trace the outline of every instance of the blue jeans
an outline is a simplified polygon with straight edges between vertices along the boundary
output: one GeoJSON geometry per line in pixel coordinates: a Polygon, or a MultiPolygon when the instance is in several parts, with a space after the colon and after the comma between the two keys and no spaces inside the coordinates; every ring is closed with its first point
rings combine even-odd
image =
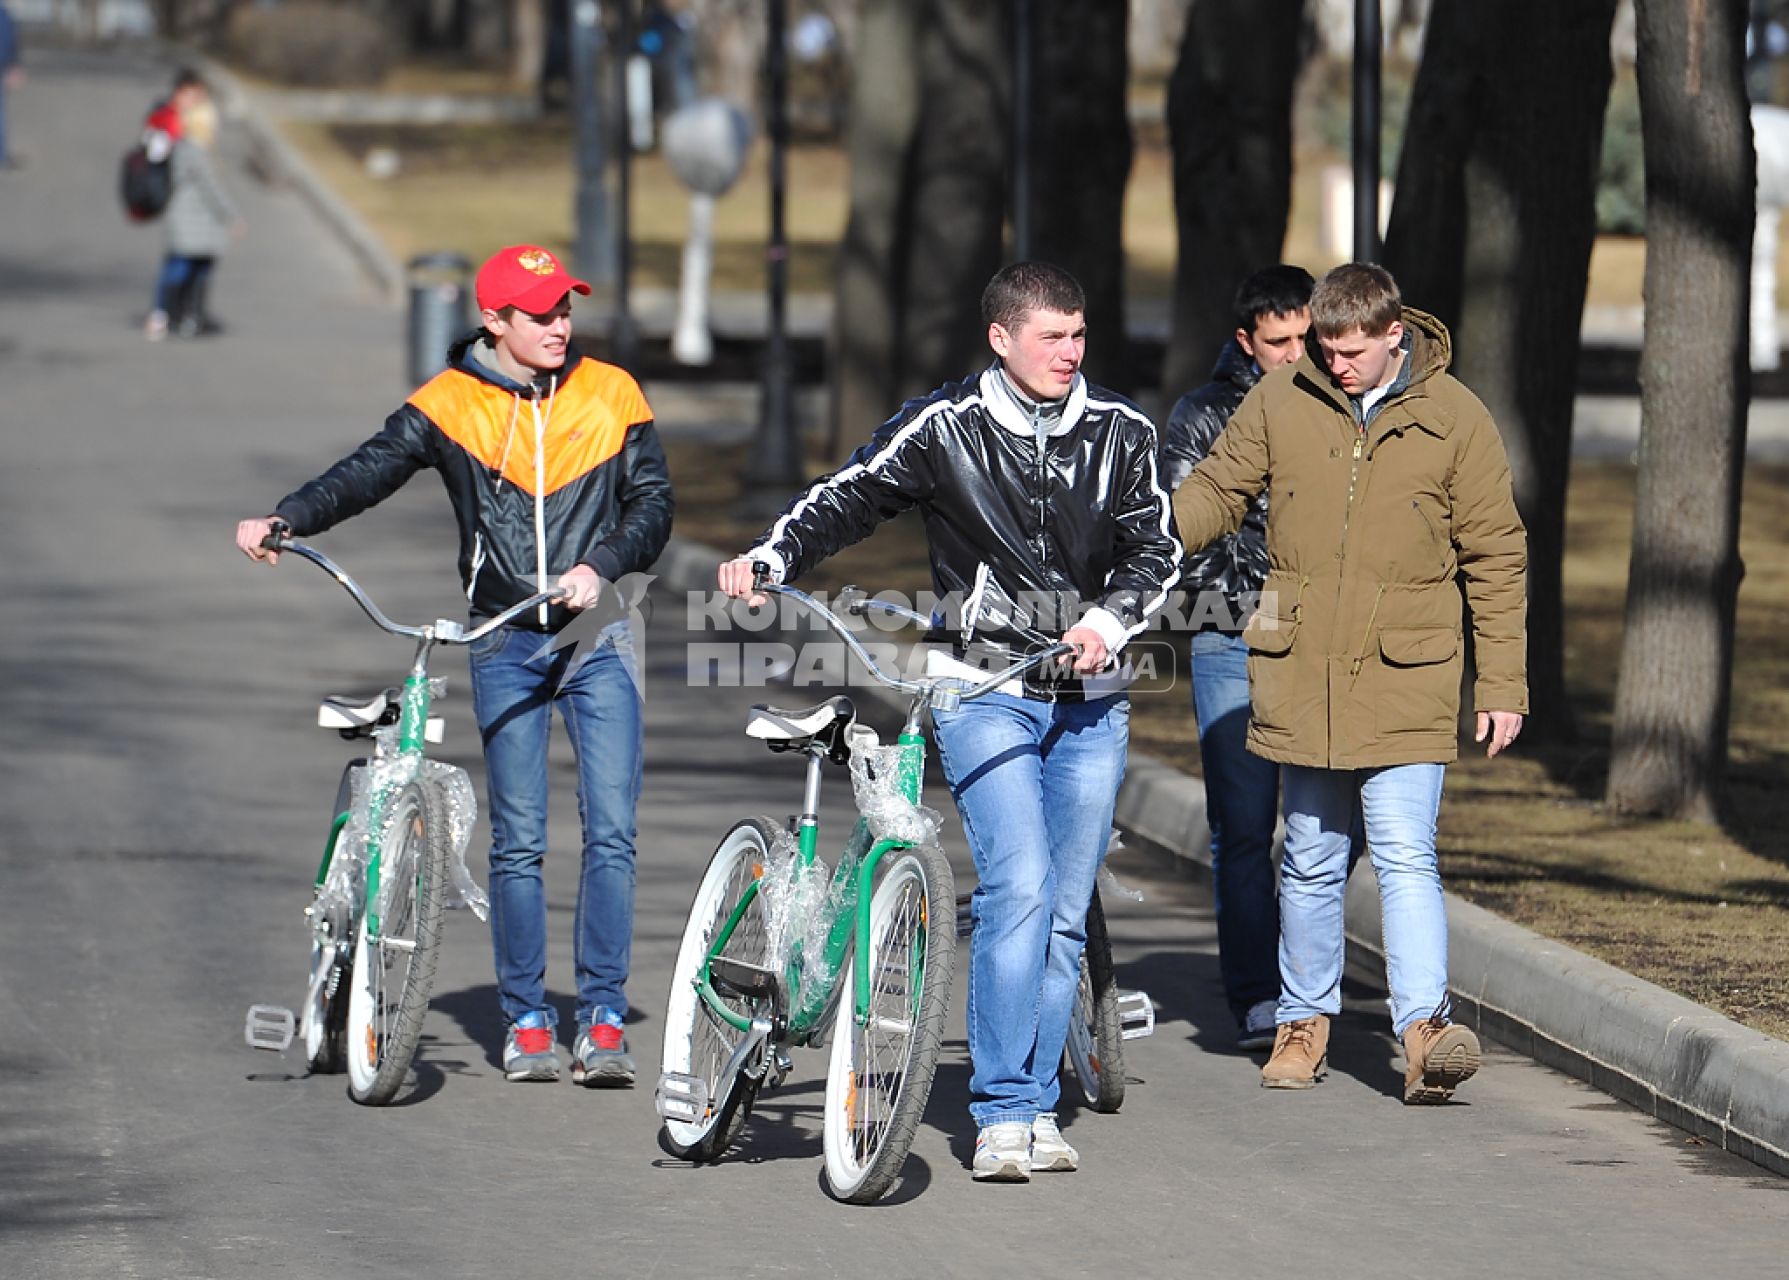
{"type": "Polygon", "coordinates": [[[1278,956],[1279,920],[1272,852],[1278,808],[1279,765],[1248,752],[1245,743],[1250,714],[1247,649],[1240,637],[1212,631],[1192,636],[1192,695],[1198,726],[1210,844],[1221,978],[1228,1004],[1239,1025],[1252,1005],[1278,999],[1280,984],[1278,956]]]}
{"type": "Polygon", "coordinates": [[[972,900],[967,1026],[972,1066],[970,1112],[978,1126],[1013,1121],[1029,1123],[1038,1113],[1054,1111],[1059,1094],[1058,1073],[1078,981],[1087,910],[1110,836],[1117,790],[1125,769],[1130,705],[1123,695],[1087,702],[1050,703],[992,693],[953,712],[933,712],[941,766],[962,818],[978,877],[972,900]]]}
{"type": "Polygon", "coordinates": [[[184,292],[201,290],[212,269],[215,261],[212,257],[193,257],[170,253],[165,256],[154,294],[154,309],[172,315],[178,307],[184,292]]]}
{"type": "Polygon", "coordinates": [[[1276,1016],[1279,1023],[1340,1011],[1340,988],[1344,961],[1343,896],[1349,864],[1349,830],[1358,796],[1371,858],[1378,878],[1392,1022],[1397,1034],[1444,1003],[1447,992],[1447,927],[1434,838],[1445,767],[1436,762],[1344,771],[1286,765],[1284,772],[1286,846],[1282,864],[1280,962],[1282,989],[1276,1016]]]}
{"type": "Polygon", "coordinates": [[[583,840],[581,880],[573,922],[578,1021],[587,1022],[599,1006],[625,1015],[635,881],[635,811],[642,780],[643,719],[632,644],[624,621],[604,630],[604,644],[573,667],[573,649],[541,655],[551,636],[505,627],[473,645],[470,655],[474,708],[484,745],[492,836],[489,885],[498,998],[507,1023],[534,1011],[557,1023],[545,997],[547,909],[541,871],[547,843],[548,747],[553,705],[558,704],[576,759],[583,840]]]}

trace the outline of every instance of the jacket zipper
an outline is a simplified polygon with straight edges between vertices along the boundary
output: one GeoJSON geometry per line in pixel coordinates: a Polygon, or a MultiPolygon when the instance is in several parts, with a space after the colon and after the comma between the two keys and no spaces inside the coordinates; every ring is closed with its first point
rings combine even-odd
{"type": "Polygon", "coordinates": [[[470,603],[474,598],[477,581],[485,561],[485,552],[482,531],[475,531],[475,541],[466,595],[470,603]]]}
{"type": "MultiPolygon", "coordinates": [[[[540,392],[537,385],[533,390],[531,405],[535,426],[535,465],[534,526],[537,548],[537,591],[546,591],[547,567],[544,522],[544,440],[545,423],[540,413],[540,392]]],[[[536,612],[542,628],[548,625],[548,605],[542,604],[536,612]]]]}

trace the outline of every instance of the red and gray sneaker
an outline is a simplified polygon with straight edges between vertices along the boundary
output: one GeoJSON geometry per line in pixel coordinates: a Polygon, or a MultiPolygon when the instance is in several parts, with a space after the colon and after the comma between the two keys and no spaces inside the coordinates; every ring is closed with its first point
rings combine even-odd
{"type": "Polygon", "coordinates": [[[599,1007],[588,1024],[580,1024],[580,1032],[574,1045],[571,1075],[573,1083],[593,1088],[631,1088],[635,1082],[636,1068],[627,1048],[620,1020],[608,1009],[599,1007]]]}
{"type": "Polygon", "coordinates": [[[508,1031],[503,1052],[503,1069],[508,1081],[556,1081],[559,1074],[559,1064],[554,1044],[554,1032],[545,1015],[538,1012],[523,1015],[508,1031]]]}

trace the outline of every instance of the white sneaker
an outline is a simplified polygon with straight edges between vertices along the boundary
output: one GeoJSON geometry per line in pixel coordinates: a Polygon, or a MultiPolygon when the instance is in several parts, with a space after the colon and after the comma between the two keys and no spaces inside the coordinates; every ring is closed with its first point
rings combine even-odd
{"type": "Polygon", "coordinates": [[[150,341],[161,341],[167,336],[169,329],[169,317],[166,312],[159,310],[154,310],[146,317],[144,329],[145,337],[150,341]]]}
{"type": "Polygon", "coordinates": [[[1041,1113],[1035,1118],[1031,1131],[1030,1171],[1035,1172],[1069,1172],[1078,1169],[1078,1152],[1063,1138],[1054,1113],[1041,1113]]]}
{"type": "Polygon", "coordinates": [[[1277,1002],[1272,1000],[1263,1000],[1250,1007],[1238,1035],[1237,1047],[1245,1051],[1270,1050],[1275,1043],[1277,1002]]]}
{"type": "Polygon", "coordinates": [[[972,1166],[972,1175],[975,1180],[1024,1182],[1029,1180],[1031,1167],[1031,1127],[1022,1122],[1005,1122],[982,1126],[978,1132],[972,1166]]]}

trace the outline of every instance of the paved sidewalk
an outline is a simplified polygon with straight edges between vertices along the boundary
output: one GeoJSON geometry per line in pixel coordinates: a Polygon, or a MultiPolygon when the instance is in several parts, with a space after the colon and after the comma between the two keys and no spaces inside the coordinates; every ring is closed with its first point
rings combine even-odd
{"type": "MultiPolygon", "coordinates": [[[[215,342],[146,344],[137,328],[159,251],[156,233],[122,226],[110,191],[122,120],[133,126],[162,72],[106,59],[36,63],[13,120],[39,164],[0,178],[0,426],[0,590],[11,622],[0,656],[0,1027],[0,1271],[31,1279],[486,1276],[530,1270],[600,1275],[883,1276],[896,1280],[1038,1271],[1064,1277],[1244,1276],[1266,1269],[1354,1280],[1442,1268],[1451,1276],[1733,1280],[1777,1271],[1789,1245],[1789,1183],[1493,1043],[1471,1092],[1450,1108],[1404,1109],[1380,991],[1349,982],[1329,1082],[1307,1095],[1260,1090],[1257,1061],[1232,1051],[1204,886],[1172,864],[1129,853],[1118,874],[1148,894],[1111,912],[1119,980],[1157,995],[1158,1031],[1126,1047],[1130,1097],[1114,1117],[1064,1109],[1084,1170],[1015,1189],[971,1185],[961,1013],[953,1013],[935,1090],[897,1197],[862,1212],[828,1202],[819,1185],[823,1053],[803,1053],[784,1088],[763,1097],[732,1157],[695,1169],[662,1153],[649,1095],[503,1083],[488,934],[465,915],[450,921],[412,1092],[391,1109],[354,1108],[340,1082],[242,1047],[243,1006],[297,998],[304,966],[303,906],[341,760],[354,750],[308,723],[319,693],[378,689],[409,659],[409,645],[379,637],[339,591],[306,566],[252,571],[229,544],[230,522],[352,446],[402,397],[402,313],[380,301],[294,193],[255,183],[231,140],[224,174],[244,203],[251,232],[220,270],[218,304],[231,332],[215,342]]],[[[699,623],[667,595],[653,617],[630,1038],[644,1077],[654,1074],[671,967],[695,880],[727,822],[799,795],[799,770],[738,733],[755,690],[701,686],[684,669],[699,623]]],[[[454,529],[437,482],[422,476],[398,496],[320,540],[397,617],[455,610],[454,529]]],[[[568,919],[577,894],[572,763],[559,740],[548,864],[552,999],[570,1012],[568,919]]],[[[449,667],[447,759],[480,770],[465,682],[449,667]]],[[[966,878],[960,832],[946,846],[966,878]]]]}

